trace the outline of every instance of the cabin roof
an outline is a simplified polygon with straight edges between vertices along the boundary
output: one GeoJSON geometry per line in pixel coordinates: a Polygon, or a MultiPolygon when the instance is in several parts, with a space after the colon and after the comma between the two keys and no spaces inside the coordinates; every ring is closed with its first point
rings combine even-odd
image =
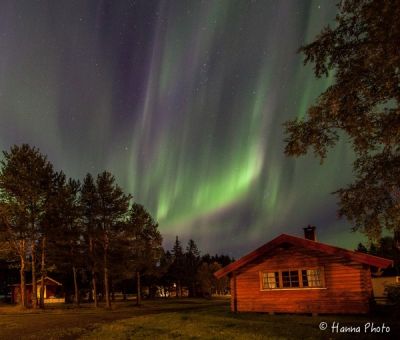
{"type": "MultiPolygon", "coordinates": [[[[45,283],[48,284],[48,280],[49,281],[55,284],[56,285],[61,285],[59,286],[63,285],[59,282],[47,276],[45,278],[45,283]]],[[[41,279],[37,280],[38,285],[40,282],[41,284],[41,279]]]]}
{"type": "MultiPolygon", "coordinates": [[[[62,286],[62,283],[59,282],[47,276],[45,278],[45,284],[47,285],[51,285],[49,284],[56,285],[62,286]],[[50,280],[50,284],[49,283],[50,280]]],[[[20,283],[15,283],[17,284],[12,284],[9,286],[20,286],[20,283]]],[[[38,285],[39,284],[41,283],[41,279],[40,279],[36,281],[38,285]]],[[[32,283],[26,283],[26,286],[28,286],[32,285],[32,283]]]]}
{"type": "Polygon", "coordinates": [[[221,278],[230,273],[252,262],[261,256],[284,244],[290,244],[299,247],[322,252],[327,254],[339,256],[349,260],[361,263],[380,268],[386,268],[392,265],[394,261],[383,258],[334,246],[286,234],[282,234],[277,237],[232,263],[222,268],[214,273],[216,278],[221,278]]]}

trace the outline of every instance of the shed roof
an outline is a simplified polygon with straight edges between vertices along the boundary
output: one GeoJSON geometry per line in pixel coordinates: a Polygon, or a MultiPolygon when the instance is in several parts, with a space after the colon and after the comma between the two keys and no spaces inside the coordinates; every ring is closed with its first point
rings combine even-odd
{"type": "MultiPolygon", "coordinates": [[[[48,285],[50,284],[48,283],[52,283],[56,285],[60,285],[61,286],[62,284],[54,279],[53,279],[48,276],[46,276],[45,279],[45,284],[48,285]]],[[[39,279],[38,281],[37,279],[37,284],[41,283],[41,279],[39,279]]]]}
{"type": "Polygon", "coordinates": [[[322,252],[327,254],[334,255],[345,258],[349,260],[361,263],[380,268],[386,268],[392,265],[394,261],[383,258],[334,246],[286,234],[282,234],[277,237],[232,263],[222,268],[214,273],[216,278],[221,278],[230,273],[250,263],[263,255],[284,244],[290,244],[299,247],[322,252]]]}
{"type": "MultiPolygon", "coordinates": [[[[48,276],[46,276],[45,279],[45,285],[57,285],[62,286],[62,283],[59,282],[53,279],[48,276]]],[[[12,284],[9,286],[20,286],[20,283],[15,283],[17,284],[12,284]]],[[[40,279],[36,281],[38,285],[41,283],[41,279],[40,279]]],[[[31,283],[26,283],[25,285],[27,286],[31,286],[33,284],[31,283]]]]}

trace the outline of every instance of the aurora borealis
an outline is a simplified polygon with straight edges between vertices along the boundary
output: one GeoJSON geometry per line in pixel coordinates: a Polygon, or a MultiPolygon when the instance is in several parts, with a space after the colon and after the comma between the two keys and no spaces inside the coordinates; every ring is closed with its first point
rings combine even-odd
{"type": "Polygon", "coordinates": [[[0,2],[0,148],[7,151],[11,145],[25,142],[40,148],[58,170],[62,169],[69,177],[82,178],[87,171],[96,174],[104,170],[112,171],[121,186],[148,209],[158,222],[168,248],[176,234],[185,242],[192,237],[204,252],[226,253],[237,257],[281,233],[300,234],[304,225],[316,224],[320,241],[351,248],[361,239],[359,234],[350,234],[348,223],[336,219],[336,198],[329,193],[350,182],[352,154],[343,143],[332,151],[322,167],[312,155],[298,159],[289,159],[283,155],[284,137],[282,124],[285,120],[306,114],[307,108],[328,85],[331,79],[315,80],[311,67],[305,67],[296,51],[301,45],[312,40],[327,23],[333,24],[336,11],[333,1],[246,1],[226,0],[194,1],[9,1],[0,2]]]}

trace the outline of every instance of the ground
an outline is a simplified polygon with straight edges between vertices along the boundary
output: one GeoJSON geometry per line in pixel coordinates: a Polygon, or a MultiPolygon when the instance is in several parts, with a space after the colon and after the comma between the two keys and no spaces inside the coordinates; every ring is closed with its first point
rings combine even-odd
{"type": "Polygon", "coordinates": [[[350,339],[369,338],[394,338],[400,334],[400,323],[399,318],[393,318],[391,314],[370,316],[320,316],[298,315],[272,315],[257,313],[244,313],[234,314],[229,311],[229,301],[225,299],[204,300],[200,299],[169,299],[165,300],[144,301],[141,307],[135,306],[133,302],[115,303],[111,311],[100,308],[96,310],[90,306],[84,305],[78,309],[67,306],[53,306],[44,311],[21,311],[18,307],[0,306],[0,339],[74,339],[78,338],[87,339],[140,339],[144,338],[155,339],[277,339],[327,339],[346,338],[350,339]],[[353,327],[354,331],[340,332],[340,327],[353,327]],[[326,322],[327,330],[320,330],[319,325],[326,322]],[[366,323],[375,324],[365,332],[366,323]],[[382,328],[383,324],[391,329],[388,333],[382,328]],[[333,325],[338,325],[337,330],[332,333],[333,325]]]}

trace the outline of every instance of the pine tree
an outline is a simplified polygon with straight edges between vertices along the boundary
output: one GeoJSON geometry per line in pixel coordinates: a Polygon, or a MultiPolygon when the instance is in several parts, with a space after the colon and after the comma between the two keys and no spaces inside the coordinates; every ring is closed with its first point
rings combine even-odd
{"type": "Polygon", "coordinates": [[[196,281],[197,283],[196,275],[200,265],[201,264],[200,253],[197,246],[194,241],[190,239],[186,248],[186,253],[184,254],[185,262],[185,280],[189,288],[189,296],[196,296],[196,281]]]}
{"type": "Polygon", "coordinates": [[[103,255],[103,265],[104,283],[106,303],[107,308],[111,308],[109,280],[109,252],[113,242],[117,240],[129,207],[130,195],[125,195],[119,186],[115,184],[115,179],[111,173],[105,171],[98,175],[96,183],[98,198],[98,211],[99,233],[99,243],[101,244],[103,255]]]}
{"type": "Polygon", "coordinates": [[[183,250],[180,242],[178,236],[176,236],[176,239],[172,250],[173,262],[171,266],[170,267],[170,273],[171,277],[175,280],[176,288],[176,297],[178,297],[182,296],[182,284],[184,280],[185,276],[185,262],[183,250]]]}
{"type": "Polygon", "coordinates": [[[49,243],[49,237],[57,236],[64,231],[63,207],[61,205],[65,190],[65,184],[66,178],[63,172],[59,172],[54,174],[45,203],[45,212],[42,219],[40,237],[38,244],[40,252],[40,269],[41,281],[39,299],[39,306],[44,309],[44,289],[45,279],[47,275],[47,264],[49,249],[49,244],[53,251],[56,243],[60,240],[56,238],[52,243],[52,239],[49,243]]]}
{"type": "Polygon", "coordinates": [[[0,204],[0,228],[1,238],[7,245],[3,249],[9,248],[11,253],[18,257],[20,264],[20,303],[21,307],[25,308],[27,304],[26,298],[25,277],[27,254],[27,247],[26,243],[27,239],[26,228],[28,222],[24,220],[24,216],[20,212],[18,205],[12,202],[6,203],[2,201],[0,204]]]}
{"type": "Polygon", "coordinates": [[[81,256],[82,252],[82,246],[80,237],[82,233],[81,224],[81,208],[79,202],[80,182],[70,178],[66,187],[66,201],[64,207],[64,215],[66,219],[66,226],[69,255],[71,261],[74,286],[74,303],[79,307],[79,293],[77,273],[79,268],[82,264],[81,256]]]}
{"type": "Polygon", "coordinates": [[[82,185],[79,206],[80,204],[82,223],[82,231],[86,243],[88,267],[90,268],[93,297],[95,307],[98,307],[97,284],[98,260],[98,251],[97,242],[99,231],[97,220],[97,215],[99,207],[99,199],[94,180],[91,174],[87,174],[84,179],[82,185]]]}
{"type": "Polygon", "coordinates": [[[162,243],[162,238],[160,233],[158,230],[158,225],[141,204],[133,203],[129,213],[129,219],[126,227],[125,234],[130,241],[130,257],[132,260],[132,266],[136,273],[137,295],[137,304],[140,305],[141,293],[141,276],[145,275],[156,274],[156,267],[160,260],[162,251],[161,245],[162,243]]]}
{"type": "Polygon", "coordinates": [[[165,297],[166,297],[170,295],[170,288],[174,282],[174,280],[172,276],[171,275],[170,268],[173,262],[173,258],[172,254],[168,251],[161,249],[161,253],[160,258],[158,269],[158,281],[157,279],[158,285],[162,287],[161,295],[165,297]]]}
{"type": "MultiPolygon", "coordinates": [[[[79,198],[80,182],[70,178],[66,183],[66,177],[61,172],[57,177],[54,193],[50,199],[48,220],[49,230],[47,238],[50,246],[48,250],[49,256],[58,269],[64,272],[72,272],[74,287],[74,303],[79,306],[79,292],[77,276],[78,268],[82,266],[82,242],[81,237],[82,233],[81,226],[81,211],[79,198]],[[58,236],[62,233],[62,237],[58,236]]],[[[46,271],[42,271],[42,281],[45,276],[46,271]]]]}
{"type": "Polygon", "coordinates": [[[366,247],[361,243],[359,243],[357,247],[356,251],[364,253],[368,253],[368,251],[367,247],[366,247]]]}
{"type": "MultiPolygon", "coordinates": [[[[1,161],[0,184],[0,199],[9,214],[6,218],[9,232],[21,261],[21,295],[25,294],[25,281],[24,277],[25,259],[25,253],[28,246],[31,260],[32,280],[32,307],[36,308],[37,302],[36,261],[37,244],[42,232],[42,222],[46,207],[47,198],[51,190],[52,181],[54,174],[52,164],[47,160],[46,156],[42,155],[38,149],[33,148],[26,144],[20,146],[13,146],[9,152],[3,152],[4,159],[1,161]]],[[[21,302],[24,307],[25,304],[25,298],[21,296],[21,302]]]]}

